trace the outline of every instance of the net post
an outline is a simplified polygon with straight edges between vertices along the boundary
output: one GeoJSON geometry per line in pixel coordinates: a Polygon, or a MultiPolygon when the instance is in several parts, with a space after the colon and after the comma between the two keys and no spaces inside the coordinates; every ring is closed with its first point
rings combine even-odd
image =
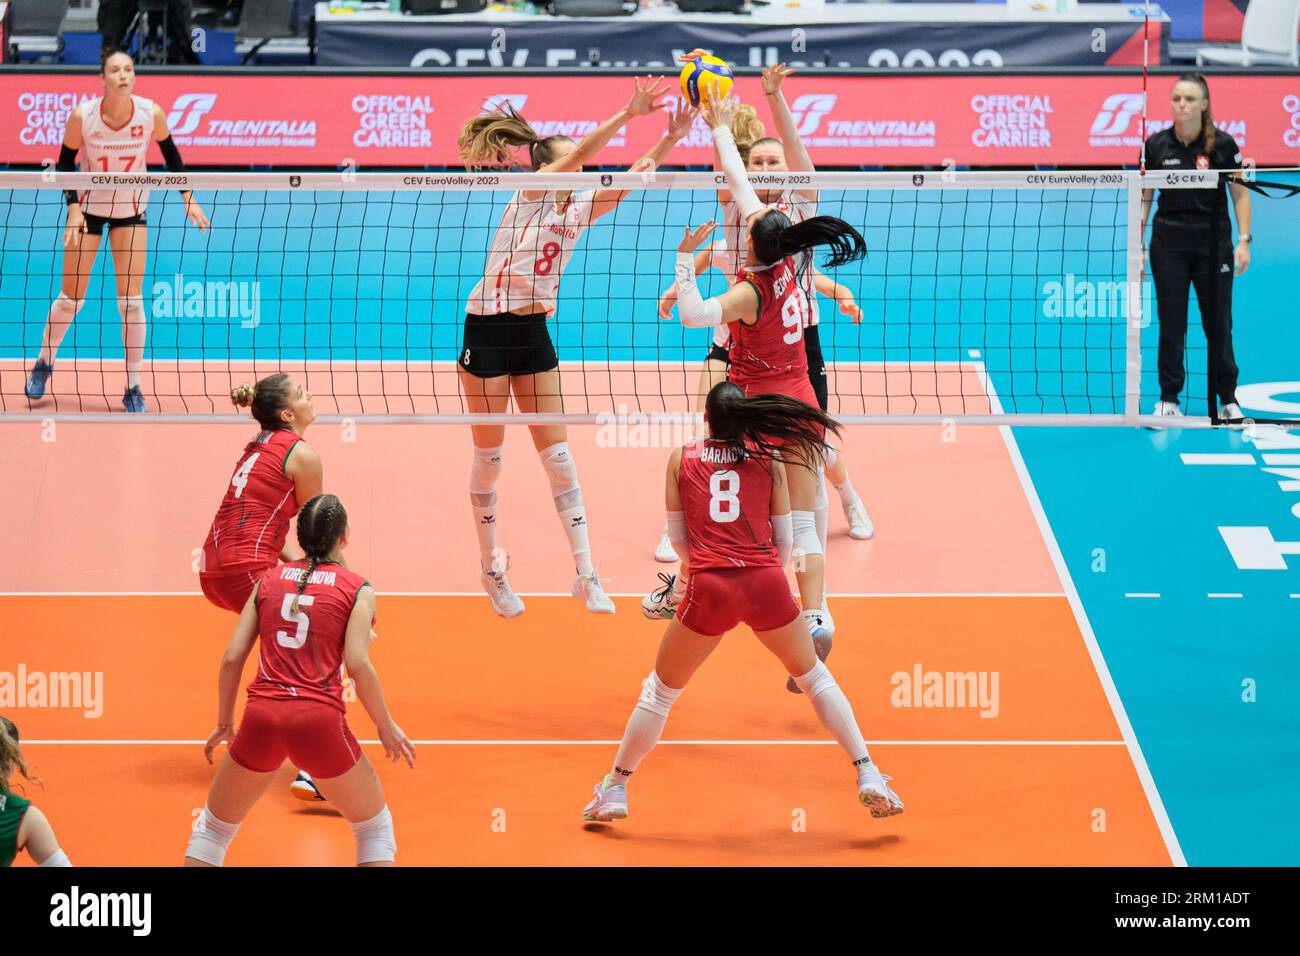
{"type": "Polygon", "coordinates": [[[1141,213],[1142,203],[1142,173],[1126,173],[1127,214],[1126,225],[1126,273],[1127,307],[1125,311],[1126,332],[1125,353],[1125,389],[1124,418],[1127,423],[1136,425],[1140,410],[1142,364],[1141,359],[1141,332],[1144,321],[1143,284],[1144,256],[1143,258],[1141,213]]]}

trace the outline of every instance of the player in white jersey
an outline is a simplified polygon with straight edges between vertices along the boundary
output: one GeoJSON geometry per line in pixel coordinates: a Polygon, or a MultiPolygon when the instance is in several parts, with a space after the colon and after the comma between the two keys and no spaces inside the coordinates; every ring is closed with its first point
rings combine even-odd
{"type": "MultiPolygon", "coordinates": [[[[96,189],[65,192],[68,211],[63,238],[64,247],[61,291],[49,311],[40,352],[24,388],[30,401],[42,399],[54,370],[55,355],[63,337],[82,308],[101,241],[107,230],[116,280],[117,304],[122,323],[127,379],[123,402],[127,412],[147,412],[140,384],[148,321],[142,294],[147,250],[147,231],[144,214],[149,191],[141,189],[96,189]]],[[[169,171],[181,171],[185,167],[169,133],[165,112],[153,101],[133,94],[136,79],[132,57],[120,50],[108,50],[102,58],[103,95],[79,105],[69,116],[57,169],[70,172],[76,169],[76,152],[82,151],[82,171],[100,173],[147,172],[146,160],[150,141],[158,142],[169,171]]],[[[208,219],[189,191],[182,191],[187,218],[202,231],[209,227],[208,219]]]]}
{"type": "MultiPolygon", "coordinates": [[[[627,192],[605,189],[579,192],[523,191],[511,198],[493,238],[484,275],[469,296],[458,372],[467,407],[473,413],[505,413],[512,394],[519,412],[559,413],[563,408],[558,361],[546,323],[556,309],[560,278],[582,232],[621,201],[627,192]]],[[[628,120],[660,110],[665,104],[663,80],[638,79],[628,105],[577,143],[564,136],[540,137],[512,107],[470,118],[462,129],[458,145],[467,168],[510,166],[513,149],[528,148],[530,170],[545,173],[579,172],[628,120]]],[[[603,589],[592,562],[585,506],[564,425],[529,425],[532,439],[540,456],[575,563],[576,577],[572,591],[594,613],[614,613],[614,604],[603,589]]],[[[507,618],[521,614],[525,606],[506,580],[507,563],[497,545],[497,485],[502,465],[503,425],[472,425],[475,450],[470,480],[470,498],[480,549],[481,581],[495,612],[507,618]]],[[[693,114],[685,108],[670,114],[666,133],[655,147],[630,168],[634,173],[654,170],[690,129],[693,114]]]]}
{"type": "MultiPolygon", "coordinates": [[[[780,88],[785,77],[794,73],[781,64],[763,70],[762,86],[782,139],[768,137],[753,108],[739,104],[732,125],[734,139],[749,172],[761,173],[815,170],[780,88]]],[[[823,556],[826,550],[828,506],[824,485],[828,480],[839,494],[852,537],[864,540],[875,535],[872,522],[850,479],[844,457],[828,445],[824,477],[814,513],[823,556]]],[[[744,230],[739,210],[728,190],[719,190],[718,195],[723,208],[723,239],[696,254],[695,267],[698,275],[712,266],[724,272],[732,282],[743,264],[744,230]]],[[[803,336],[810,380],[823,411],[828,407],[826,368],[817,333],[818,312],[817,297],[809,291],[806,297],[811,306],[803,336]]],[[[815,190],[757,189],[758,198],[766,205],[784,213],[793,224],[817,215],[815,190]]],[[[835,300],[841,312],[857,324],[863,316],[849,289],[811,267],[807,275],[817,291],[835,300]]],[[[713,341],[701,375],[701,389],[705,392],[725,373],[728,362],[726,326],[715,329],[713,341]]],[[[648,617],[670,617],[681,594],[680,580],[661,574],[665,587],[649,594],[642,606],[648,617]]],[[[819,597],[803,593],[805,614],[811,632],[830,638],[835,629],[823,592],[819,597]]],[[[656,560],[667,563],[678,559],[665,528],[654,554],[656,560]]],[[[675,282],[662,296],[658,307],[661,318],[669,316],[677,295],[675,282]]],[[[715,154],[715,169],[722,166],[715,154]]]]}

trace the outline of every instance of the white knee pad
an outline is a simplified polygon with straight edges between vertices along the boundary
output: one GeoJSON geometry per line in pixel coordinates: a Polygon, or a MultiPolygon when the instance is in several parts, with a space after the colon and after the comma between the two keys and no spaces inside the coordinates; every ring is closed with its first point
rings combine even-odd
{"type": "Polygon", "coordinates": [[[793,549],[796,554],[811,555],[822,555],[823,551],[818,531],[814,512],[792,510],[791,515],[793,538],[793,549]]]}
{"type": "Polygon", "coordinates": [[[85,299],[72,299],[61,291],[53,303],[51,310],[59,321],[71,322],[85,305],[85,299]]]}
{"type": "Polygon", "coordinates": [[[368,820],[351,824],[356,842],[358,865],[380,862],[391,862],[395,860],[396,844],[391,812],[386,804],[377,815],[368,820]]]}
{"type": "Polygon", "coordinates": [[[577,506],[580,500],[580,490],[576,467],[566,442],[560,442],[540,450],[539,455],[550,483],[553,496],[556,500],[557,509],[561,511],[577,506]]]}
{"type": "Polygon", "coordinates": [[[494,500],[498,480],[502,470],[503,447],[483,448],[475,446],[470,479],[470,492],[475,504],[490,505],[493,500],[480,500],[480,496],[489,496],[494,500]]]}
{"type": "Polygon", "coordinates": [[[130,324],[143,323],[145,319],[144,300],[142,295],[117,296],[117,301],[119,312],[124,321],[130,324]]]}
{"type": "Polygon", "coordinates": [[[205,805],[200,816],[195,821],[185,856],[196,859],[214,866],[222,866],[229,845],[239,828],[239,824],[230,824],[215,817],[205,805]]]}
{"type": "Polygon", "coordinates": [[[835,679],[824,663],[818,660],[812,669],[802,676],[794,676],[794,682],[805,695],[811,700],[837,686],[835,679]]]}
{"type": "Polygon", "coordinates": [[[673,689],[663,683],[655,670],[642,682],[642,690],[639,696],[637,706],[645,709],[663,718],[667,718],[672,706],[680,695],[682,689],[673,689]]]}

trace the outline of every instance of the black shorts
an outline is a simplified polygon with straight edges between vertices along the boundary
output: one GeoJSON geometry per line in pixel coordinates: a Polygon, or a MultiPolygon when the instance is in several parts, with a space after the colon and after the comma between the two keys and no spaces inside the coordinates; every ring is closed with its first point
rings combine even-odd
{"type": "Polygon", "coordinates": [[[463,343],[458,363],[461,367],[476,377],[491,378],[506,375],[528,375],[552,370],[558,367],[558,359],[549,332],[545,312],[526,315],[503,313],[494,315],[466,314],[463,343]]]}
{"type": "Polygon", "coordinates": [[[102,236],[106,228],[110,231],[114,228],[123,227],[146,226],[146,221],[144,212],[130,217],[114,218],[100,216],[88,213],[83,213],[86,233],[97,236],[102,236]]]}
{"type": "Polygon", "coordinates": [[[711,347],[706,357],[706,361],[718,361],[730,365],[729,349],[718,345],[715,342],[711,347]]]}

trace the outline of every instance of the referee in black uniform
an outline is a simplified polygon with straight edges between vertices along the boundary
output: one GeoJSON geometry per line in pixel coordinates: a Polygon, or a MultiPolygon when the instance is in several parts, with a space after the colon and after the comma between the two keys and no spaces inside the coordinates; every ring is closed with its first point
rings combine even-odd
{"type": "MultiPolygon", "coordinates": [[[[1156,293],[1159,328],[1158,373],[1161,396],[1153,413],[1159,416],[1180,416],[1179,399],[1185,380],[1183,361],[1187,326],[1189,287],[1194,288],[1210,353],[1211,385],[1218,397],[1220,420],[1243,418],[1235,393],[1239,373],[1233,355],[1231,309],[1233,277],[1244,273],[1250,261],[1250,205],[1248,189],[1238,183],[1219,183],[1212,189],[1162,189],[1157,203],[1149,249],[1150,268],[1156,293]],[[1225,192],[1229,187],[1239,234],[1234,248],[1225,192]]],[[[1151,171],[1242,168],[1242,154],[1231,136],[1214,126],[1207,81],[1201,73],[1185,73],[1174,85],[1171,96],[1174,125],[1146,139],[1146,168],[1151,171]]],[[[1144,234],[1154,190],[1144,190],[1142,212],[1144,234]]]]}

